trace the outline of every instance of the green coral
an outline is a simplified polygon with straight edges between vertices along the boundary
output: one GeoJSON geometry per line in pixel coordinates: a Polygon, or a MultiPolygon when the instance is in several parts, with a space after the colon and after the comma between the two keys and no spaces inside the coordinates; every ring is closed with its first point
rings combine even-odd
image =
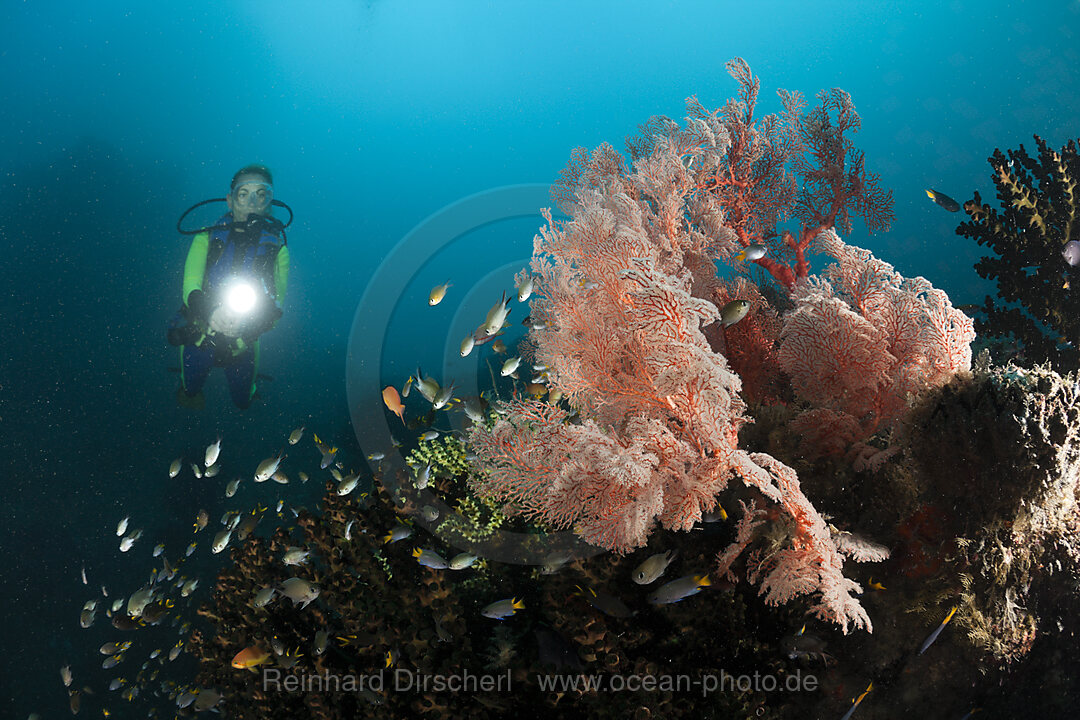
{"type": "Polygon", "coordinates": [[[434,440],[421,442],[408,456],[407,463],[414,467],[423,467],[430,464],[432,477],[450,478],[443,488],[444,500],[457,512],[448,516],[440,522],[439,531],[444,537],[456,536],[475,542],[489,538],[508,521],[497,501],[477,497],[469,489],[468,478],[474,471],[469,462],[467,447],[454,436],[443,436],[434,440]]]}
{"type": "Polygon", "coordinates": [[[437,476],[445,476],[456,477],[470,473],[470,468],[465,445],[459,440],[452,436],[445,435],[433,440],[420,442],[417,448],[410,453],[407,459],[407,463],[415,467],[423,467],[430,464],[432,473],[437,476]]]}
{"type": "Polygon", "coordinates": [[[440,532],[445,532],[449,534],[457,534],[471,541],[480,541],[490,538],[497,530],[503,526],[507,519],[500,509],[498,503],[490,499],[477,497],[470,493],[459,498],[454,505],[454,510],[459,514],[449,516],[440,525],[440,532]]]}
{"type": "Polygon", "coordinates": [[[986,297],[982,310],[984,317],[975,319],[978,333],[998,337],[1012,337],[1022,343],[1026,361],[1036,364],[1049,361],[1058,372],[1080,367],[1080,268],[1070,267],[1062,257],[1062,249],[1071,240],[1080,240],[1080,191],[1077,187],[1080,165],[1075,141],[1071,141],[1059,151],[1052,150],[1037,135],[1038,157],[1031,158],[1022,146],[1005,154],[996,148],[989,161],[994,170],[993,176],[1001,211],[984,204],[978,192],[963,206],[970,219],[957,227],[957,233],[988,247],[993,254],[984,257],[974,266],[981,277],[997,281],[997,297],[986,297]]]}

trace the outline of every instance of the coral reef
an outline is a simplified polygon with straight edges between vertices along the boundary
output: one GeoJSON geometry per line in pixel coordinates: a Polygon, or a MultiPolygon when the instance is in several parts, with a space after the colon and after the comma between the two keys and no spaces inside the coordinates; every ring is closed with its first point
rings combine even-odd
{"type": "MultiPolygon", "coordinates": [[[[210,600],[198,612],[207,625],[191,633],[190,649],[199,662],[198,684],[222,692],[229,716],[247,718],[300,717],[517,717],[573,718],[611,714],[637,718],[700,717],[702,677],[772,672],[781,677],[795,671],[773,650],[778,638],[795,620],[770,612],[727,587],[676,605],[652,606],[644,601],[649,589],[628,581],[641,556],[597,558],[542,572],[521,567],[490,564],[478,572],[427,569],[414,562],[406,542],[384,545],[383,533],[399,519],[386,492],[365,500],[339,497],[328,484],[322,513],[300,512],[295,528],[278,527],[268,539],[252,536],[233,548],[231,565],[219,575],[210,600]],[[408,677],[483,675],[506,677],[506,684],[491,692],[398,686],[395,673],[408,677]],[[309,607],[300,607],[280,596],[261,608],[252,601],[262,588],[275,587],[291,575],[316,583],[320,591],[309,607]],[[492,599],[510,595],[525,598],[525,609],[501,622],[482,617],[479,610],[492,599]],[[609,693],[598,687],[617,673],[621,677],[651,677],[662,683],[656,689],[609,693]],[[238,651],[253,646],[267,650],[269,659],[253,674],[229,665],[238,651]],[[289,546],[306,548],[312,555],[303,567],[284,567],[280,558],[289,546]],[[606,587],[626,599],[625,614],[597,601],[611,596],[606,587]],[[569,677],[570,686],[543,687],[541,678],[569,677]],[[288,676],[300,685],[285,691],[288,676]],[[320,653],[320,632],[329,640],[320,653]]],[[[780,718],[783,705],[769,704],[761,690],[739,687],[709,696],[710,705],[728,714],[780,718]]],[[[676,536],[681,564],[691,568],[708,568],[711,553],[685,534],[676,536]]],[[[432,547],[437,540],[417,537],[417,546],[432,547]]]]}
{"type": "Polygon", "coordinates": [[[940,606],[959,605],[956,622],[967,630],[970,641],[999,661],[1012,662],[1027,654],[1039,633],[1055,632],[1061,616],[1040,617],[1043,612],[1058,613],[1061,606],[1059,572],[1075,573],[1075,527],[1080,476],[1080,388],[1073,377],[1062,378],[1045,367],[1029,370],[1011,366],[982,373],[974,381],[953,383],[911,417],[904,441],[906,457],[921,484],[920,503],[943,510],[949,543],[943,545],[941,573],[930,583],[940,594],[931,601],[940,606]]]}
{"type": "Polygon", "coordinates": [[[688,99],[686,124],[654,117],[631,142],[631,166],[609,146],[574,153],[553,194],[572,219],[548,223],[534,242],[533,268],[537,283],[531,310],[544,326],[531,332],[531,353],[548,369],[549,383],[565,404],[518,400],[500,404],[501,416],[492,426],[474,425],[468,439],[478,455],[476,491],[506,504],[505,512],[568,528],[595,545],[622,552],[642,546],[656,526],[685,531],[712,509],[733,478],[758,491],[745,505],[737,543],[718,554],[721,572],[728,573],[739,552],[770,537],[774,545],[748,573],[771,604],[808,594],[820,598],[812,612],[843,627],[871,628],[869,618],[854,597],[862,588],[842,575],[843,553],[789,466],[739,443],[739,432],[750,421],[736,364],[758,399],[797,396],[810,407],[789,429],[803,433],[819,455],[855,450],[864,463],[872,455],[861,441],[900,418],[916,394],[940,385],[970,365],[971,321],[923,278],[906,280],[866,251],[844,245],[831,227],[850,229],[851,216],[862,215],[871,230],[887,227],[892,211],[891,195],[879,190],[849,138],[860,124],[849,97],[840,91],[821,94],[818,107],[804,115],[801,95],[781,92],[786,115],[753,118],[759,84],[741,59],[727,65],[740,87],[740,98],[713,112],[688,99]],[[763,292],[740,275],[729,283],[716,277],[719,260],[746,274],[745,251],[761,246],[753,261],[789,292],[787,307],[772,307],[763,292]],[[754,312],[728,335],[721,308],[734,299],[754,312]],[[837,259],[823,277],[810,277],[807,253],[812,247],[837,259]],[[801,222],[798,233],[777,233],[778,223],[790,216],[801,222]]]}
{"type": "Polygon", "coordinates": [[[444,577],[413,562],[405,543],[383,544],[383,536],[397,521],[388,498],[382,495],[374,502],[339,496],[328,484],[321,516],[301,511],[294,530],[279,527],[269,539],[254,537],[232,550],[233,564],[218,576],[211,602],[198,611],[213,626],[213,632],[194,633],[190,649],[201,661],[198,679],[202,686],[220,688],[229,699],[230,711],[240,717],[397,717],[427,713],[434,717],[460,717],[467,710],[475,717],[499,717],[496,711],[474,704],[467,695],[385,692],[382,685],[349,687],[344,691],[317,685],[292,691],[266,689],[264,678],[229,667],[232,657],[250,645],[272,652],[270,665],[285,675],[291,671],[312,677],[375,677],[401,666],[428,675],[454,673],[473,665],[472,637],[465,629],[461,597],[451,592],[444,577]],[[263,607],[254,607],[253,598],[265,587],[277,588],[292,575],[317,585],[319,598],[309,607],[301,608],[280,595],[263,607]],[[305,565],[285,567],[280,558],[289,546],[306,547],[313,555],[305,565]],[[329,638],[322,653],[315,647],[320,630],[329,638]]]}
{"type": "Polygon", "coordinates": [[[1080,241],[1080,193],[1077,189],[1080,167],[1075,140],[1055,152],[1036,134],[1037,157],[1030,156],[1023,146],[1003,153],[997,148],[989,159],[1001,209],[984,204],[978,192],[962,206],[970,219],[957,227],[957,234],[973,239],[993,252],[976,263],[978,274],[997,283],[997,297],[987,296],[976,324],[979,334],[1011,338],[1021,343],[1026,365],[1050,362],[1059,373],[1080,368],[1080,298],[1077,294],[1077,267],[1070,266],[1062,256],[1067,242],[1080,241]]]}
{"type": "MultiPolygon", "coordinates": [[[[875,689],[858,716],[885,717],[916,711],[930,718],[956,718],[979,706],[986,717],[1051,717],[1065,711],[1067,699],[1080,690],[1069,659],[1080,625],[1080,595],[1077,530],[1080,513],[1080,389],[1074,376],[1061,377],[1048,368],[991,367],[983,356],[973,371],[921,396],[912,412],[899,422],[893,438],[899,451],[876,469],[842,473],[839,484],[815,483],[824,508],[847,508],[863,497],[863,522],[895,550],[890,561],[873,571],[881,586],[865,600],[876,621],[872,644],[859,637],[837,639],[829,648],[839,662],[822,683],[827,695],[840,681],[852,688],[851,676],[873,679],[875,689]],[[919,647],[955,608],[955,616],[924,654],[919,647]]],[[[822,697],[813,717],[843,712],[843,705],[822,697]]],[[[828,476],[835,467],[820,463],[817,472],[828,476]]]]}

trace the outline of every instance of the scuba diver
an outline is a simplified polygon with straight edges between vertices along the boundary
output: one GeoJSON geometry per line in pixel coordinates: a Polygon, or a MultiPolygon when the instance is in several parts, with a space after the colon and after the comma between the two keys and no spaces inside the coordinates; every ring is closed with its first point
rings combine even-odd
{"type": "Polygon", "coordinates": [[[234,174],[227,197],[203,201],[188,209],[176,224],[180,233],[194,236],[184,265],[182,306],[169,324],[168,343],[181,347],[181,386],[175,395],[182,406],[200,410],[204,405],[203,386],[213,367],[223,367],[232,401],[240,409],[248,408],[255,394],[260,352],[260,336],[273,327],[281,316],[289,269],[289,254],[284,231],[292,220],[292,210],[273,197],[272,172],[262,165],[248,165],[234,174]],[[197,207],[224,200],[230,210],[212,226],[186,231],[181,226],[185,217],[197,207]],[[272,206],[284,207],[290,214],[286,224],[272,216],[272,206]]]}

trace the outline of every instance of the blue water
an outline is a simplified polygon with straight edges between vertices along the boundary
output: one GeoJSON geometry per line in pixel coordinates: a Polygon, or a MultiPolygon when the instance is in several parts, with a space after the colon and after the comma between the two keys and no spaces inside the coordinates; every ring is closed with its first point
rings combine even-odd
{"type": "MultiPolygon", "coordinates": [[[[928,201],[922,190],[931,186],[964,201],[975,189],[992,198],[988,155],[1041,136],[1054,148],[1075,136],[1080,107],[1080,2],[964,3],[765,2],[576,3],[316,2],[123,3],[102,0],[91,3],[5,2],[0,10],[0,262],[6,287],[0,295],[0,477],[3,483],[0,696],[7,717],[68,712],[57,668],[87,654],[76,619],[97,583],[120,584],[143,572],[154,538],[186,538],[199,507],[221,511],[221,493],[190,478],[169,482],[164,469],[176,454],[193,456],[220,432],[240,468],[278,449],[291,428],[302,423],[342,445],[353,438],[345,392],[346,347],[358,302],[377,265],[412,227],[464,196],[508,185],[553,182],[575,146],[616,145],[654,113],[680,118],[688,95],[716,108],[736,92],[723,63],[743,56],[763,82],[759,114],[778,111],[777,87],[813,94],[837,86],[851,93],[864,124],[854,141],[896,199],[892,232],[870,237],[858,223],[848,242],[870,248],[905,275],[924,275],[960,304],[980,301],[987,288],[971,268],[979,249],[953,233],[957,219],[928,201]],[[244,414],[232,408],[219,372],[212,376],[203,413],[184,411],[174,403],[176,351],[165,344],[164,326],[177,307],[187,241],[175,232],[176,217],[193,202],[223,195],[235,169],[262,161],[274,170],[276,194],[297,213],[289,234],[293,268],[283,318],[264,341],[260,400],[244,414]],[[137,559],[117,553],[112,527],[129,512],[148,530],[137,559]],[[88,589],[77,578],[84,562],[94,576],[88,589]]],[[[440,363],[451,309],[426,307],[427,290],[451,277],[462,294],[490,269],[528,258],[538,218],[480,232],[432,259],[412,278],[395,322],[388,367],[402,377],[414,363],[440,363]]]]}

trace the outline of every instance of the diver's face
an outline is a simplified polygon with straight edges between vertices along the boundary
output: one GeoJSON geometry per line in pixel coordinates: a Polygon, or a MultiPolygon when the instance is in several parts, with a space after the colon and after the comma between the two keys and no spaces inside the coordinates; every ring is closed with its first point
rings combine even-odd
{"type": "Polygon", "coordinates": [[[241,177],[227,197],[227,203],[235,221],[243,222],[253,215],[264,215],[268,214],[273,196],[272,188],[261,175],[246,175],[241,177]]]}

